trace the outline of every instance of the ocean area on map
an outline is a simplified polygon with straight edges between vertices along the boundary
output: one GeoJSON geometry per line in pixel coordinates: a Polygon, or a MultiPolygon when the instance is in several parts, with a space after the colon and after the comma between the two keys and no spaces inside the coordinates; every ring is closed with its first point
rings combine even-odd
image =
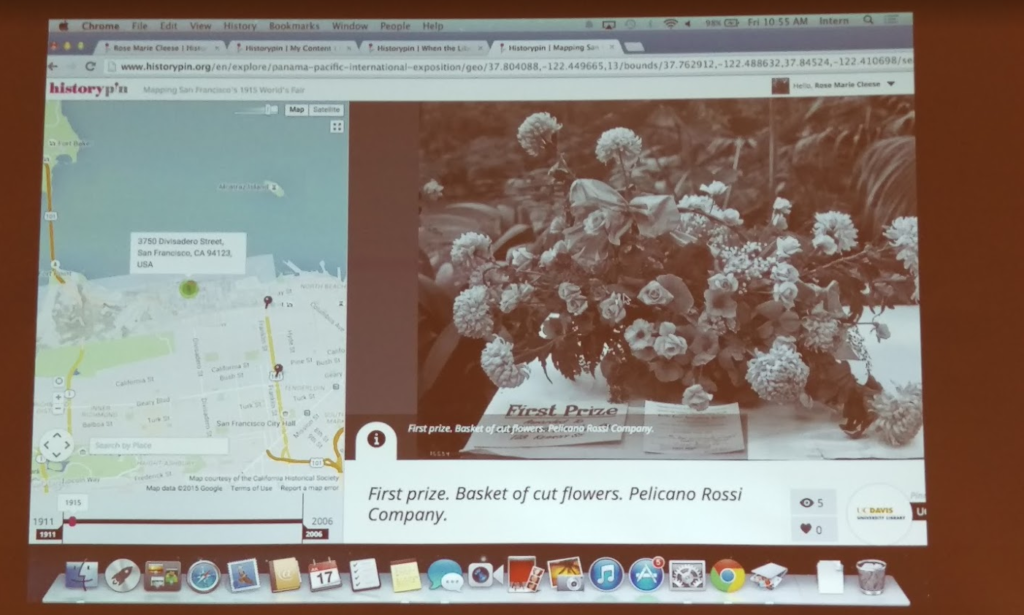
{"type": "MultiPolygon", "coordinates": [[[[128,285],[132,232],[246,232],[250,274],[260,277],[294,273],[300,270],[347,278],[348,190],[347,172],[349,157],[347,136],[329,132],[329,118],[250,115],[237,113],[253,104],[244,102],[105,102],[67,101],[61,110],[83,143],[74,162],[62,157],[52,165],[52,206],[58,217],[53,224],[57,258],[62,268],[92,279],[121,279],[117,286],[128,285]]],[[[42,224],[39,261],[44,277],[50,264],[48,228],[42,224]]],[[[43,193],[41,212],[46,210],[46,197],[43,193]]]]}

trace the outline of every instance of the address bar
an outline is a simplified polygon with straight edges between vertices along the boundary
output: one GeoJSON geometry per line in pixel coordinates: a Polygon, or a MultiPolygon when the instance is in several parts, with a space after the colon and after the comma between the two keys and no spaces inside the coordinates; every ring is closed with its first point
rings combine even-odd
{"type": "Polygon", "coordinates": [[[749,74],[785,72],[790,73],[900,71],[908,71],[913,69],[913,52],[908,50],[801,54],[728,54],[708,56],[635,56],[626,58],[577,60],[533,59],[369,59],[347,60],[309,59],[213,59],[205,60],[157,59],[105,60],[104,71],[111,76],[209,77],[256,76],[291,77],[451,77],[542,77],[593,76],[612,77],[705,75],[728,73],[749,74]]]}

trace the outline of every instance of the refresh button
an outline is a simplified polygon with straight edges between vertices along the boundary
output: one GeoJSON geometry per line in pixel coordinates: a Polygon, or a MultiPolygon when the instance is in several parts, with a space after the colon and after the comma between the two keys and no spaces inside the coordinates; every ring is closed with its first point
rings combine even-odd
{"type": "Polygon", "coordinates": [[[85,67],[87,71],[94,71],[96,67],[96,62],[92,61],[89,61],[85,63],[85,67]]]}

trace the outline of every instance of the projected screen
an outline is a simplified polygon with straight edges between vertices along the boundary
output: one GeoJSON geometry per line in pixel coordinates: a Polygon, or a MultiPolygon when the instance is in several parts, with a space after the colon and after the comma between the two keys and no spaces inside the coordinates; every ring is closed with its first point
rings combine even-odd
{"type": "Polygon", "coordinates": [[[897,14],[482,21],[82,20],[51,22],[40,175],[40,228],[33,426],[31,437],[30,601],[59,603],[646,603],[812,604],[906,606],[925,600],[926,512],[915,149],[916,129],[911,15],[897,14]]]}

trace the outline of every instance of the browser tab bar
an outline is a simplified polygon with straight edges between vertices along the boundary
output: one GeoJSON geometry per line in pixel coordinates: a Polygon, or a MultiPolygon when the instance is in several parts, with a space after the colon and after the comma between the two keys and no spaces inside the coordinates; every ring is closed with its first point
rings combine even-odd
{"type": "Polygon", "coordinates": [[[168,56],[187,55],[211,55],[222,54],[226,52],[225,44],[221,41],[199,40],[175,41],[147,41],[143,40],[121,41],[110,40],[98,42],[94,50],[94,55],[164,55],[168,56]]]}
{"type": "Polygon", "coordinates": [[[368,41],[363,44],[361,49],[362,53],[370,55],[413,56],[481,56],[489,54],[490,46],[486,41],[368,41]]]}
{"type": "Polygon", "coordinates": [[[359,53],[358,45],[353,41],[244,41],[231,41],[226,49],[230,53],[244,55],[338,55],[359,53]]]}
{"type": "Polygon", "coordinates": [[[578,41],[562,40],[560,41],[496,41],[490,51],[490,56],[511,57],[599,57],[624,55],[620,42],[616,40],[582,40],[578,41]]]}

